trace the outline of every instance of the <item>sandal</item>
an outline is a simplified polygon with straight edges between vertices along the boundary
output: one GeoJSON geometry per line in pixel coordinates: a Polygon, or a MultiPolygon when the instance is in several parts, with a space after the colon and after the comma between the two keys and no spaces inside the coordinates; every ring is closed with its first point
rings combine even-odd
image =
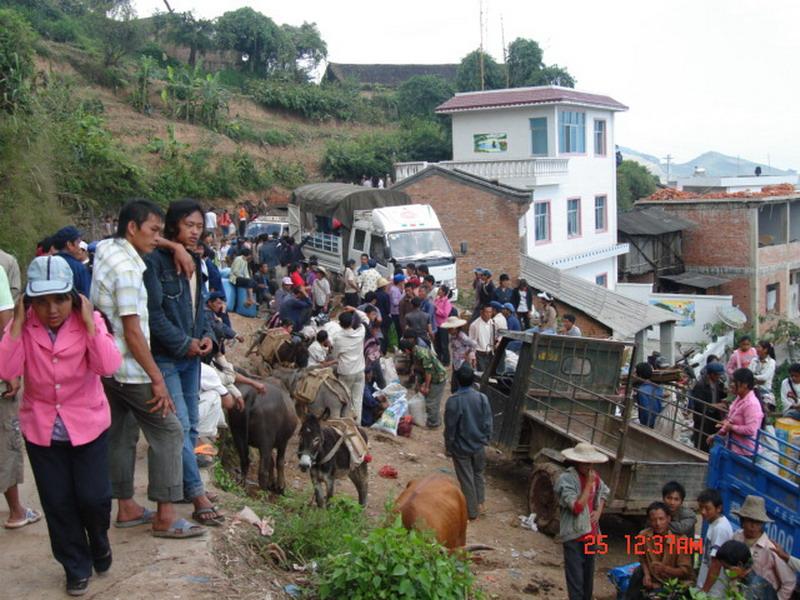
{"type": "Polygon", "coordinates": [[[13,521],[9,520],[5,522],[4,527],[7,529],[18,529],[30,524],[35,523],[42,519],[42,514],[35,510],[30,508],[25,508],[25,515],[22,520],[13,521]]]}
{"type": "Polygon", "coordinates": [[[194,452],[196,455],[217,456],[218,454],[218,449],[211,444],[202,444],[195,447],[194,452]]]}
{"type": "Polygon", "coordinates": [[[206,528],[189,523],[186,519],[181,518],[177,520],[166,530],[152,530],[152,536],[160,538],[182,539],[203,536],[206,532],[206,528]]]}
{"type": "Polygon", "coordinates": [[[124,521],[114,521],[114,528],[129,528],[141,525],[152,523],[156,515],[156,511],[150,509],[144,508],[141,516],[136,519],[124,521]]]}
{"type": "Polygon", "coordinates": [[[224,523],[225,517],[217,512],[216,507],[208,507],[195,510],[191,515],[194,520],[202,525],[211,526],[213,527],[220,526],[224,523]],[[212,516],[202,516],[204,515],[214,515],[212,516]]]}
{"type": "MultiPolygon", "coordinates": [[[[215,493],[211,492],[206,492],[206,496],[212,504],[216,503],[219,499],[219,495],[215,493]]],[[[184,498],[175,502],[177,504],[191,504],[193,503],[192,499],[184,498]]]]}

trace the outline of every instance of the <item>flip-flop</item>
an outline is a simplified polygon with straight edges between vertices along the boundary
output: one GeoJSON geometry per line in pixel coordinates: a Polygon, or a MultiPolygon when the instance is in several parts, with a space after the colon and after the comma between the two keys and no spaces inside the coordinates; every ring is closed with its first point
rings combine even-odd
{"type": "Polygon", "coordinates": [[[144,508],[142,515],[136,519],[125,521],[114,521],[114,528],[129,528],[141,525],[152,523],[156,515],[156,511],[150,509],[144,508]]]}
{"type": "MultiPolygon", "coordinates": [[[[212,503],[216,503],[219,499],[219,495],[213,492],[207,491],[205,495],[206,495],[207,499],[212,503]]],[[[176,501],[175,504],[191,504],[194,502],[190,499],[184,498],[183,499],[176,501]]]]}
{"type": "Polygon", "coordinates": [[[152,535],[159,538],[182,539],[197,537],[204,535],[207,529],[198,525],[193,525],[185,519],[181,518],[172,523],[170,527],[166,530],[152,530],[152,535]]]}
{"type": "Polygon", "coordinates": [[[211,444],[203,444],[195,447],[194,453],[198,455],[217,456],[218,454],[218,449],[211,444]]]}
{"type": "Polygon", "coordinates": [[[214,527],[222,525],[225,519],[224,515],[219,515],[215,507],[207,507],[205,508],[197,509],[192,514],[192,519],[202,525],[214,527]],[[214,514],[214,517],[204,519],[199,517],[205,514],[214,514]]]}
{"type": "Polygon", "coordinates": [[[35,510],[30,508],[26,508],[25,516],[22,520],[16,521],[8,521],[3,525],[7,529],[18,529],[30,524],[36,523],[42,518],[42,514],[35,510]]]}

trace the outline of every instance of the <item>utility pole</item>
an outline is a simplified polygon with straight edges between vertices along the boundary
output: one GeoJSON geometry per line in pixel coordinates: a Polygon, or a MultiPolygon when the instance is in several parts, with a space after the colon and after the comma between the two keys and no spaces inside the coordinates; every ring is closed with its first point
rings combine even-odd
{"type": "Polygon", "coordinates": [[[479,56],[480,78],[481,91],[484,91],[485,87],[484,70],[484,23],[483,0],[479,0],[480,18],[480,43],[479,56]]]}
{"type": "Polygon", "coordinates": [[[672,154],[668,154],[662,159],[666,161],[667,169],[667,184],[668,186],[670,181],[671,175],[671,163],[673,159],[672,154]]]}
{"type": "Polygon", "coordinates": [[[506,82],[506,88],[510,88],[510,75],[508,67],[508,63],[507,50],[505,42],[503,17],[501,13],[500,17],[501,39],[502,48],[503,54],[503,61],[505,70],[506,82]]]}

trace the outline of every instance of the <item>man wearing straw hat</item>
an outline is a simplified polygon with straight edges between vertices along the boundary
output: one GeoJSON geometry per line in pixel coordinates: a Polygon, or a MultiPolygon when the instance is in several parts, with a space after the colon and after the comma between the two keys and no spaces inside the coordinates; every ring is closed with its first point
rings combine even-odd
{"type": "Polygon", "coordinates": [[[440,325],[440,329],[448,333],[449,352],[453,371],[451,377],[451,392],[455,393],[458,388],[458,384],[455,375],[456,371],[465,363],[474,369],[476,361],[475,351],[477,347],[477,343],[468,337],[462,328],[467,324],[467,321],[456,316],[450,316],[440,325]]]}
{"type": "Polygon", "coordinates": [[[569,600],[592,600],[593,582],[595,564],[593,548],[599,532],[599,521],[609,494],[609,489],[597,473],[593,465],[606,463],[609,458],[587,442],[580,442],[573,448],[563,450],[562,454],[570,466],[559,477],[554,490],[560,507],[560,531],[559,536],[563,545],[565,575],[569,600]]]}
{"type": "Polygon", "coordinates": [[[764,524],[773,522],[766,513],[764,498],[749,494],[740,508],[732,510],[733,514],[739,517],[742,529],[734,533],[733,539],[744,543],[749,547],[753,561],[752,567],[754,572],[768,581],[775,589],[780,600],[789,600],[792,596],[796,581],[794,572],[776,553],[772,542],[764,531],[764,524]]]}

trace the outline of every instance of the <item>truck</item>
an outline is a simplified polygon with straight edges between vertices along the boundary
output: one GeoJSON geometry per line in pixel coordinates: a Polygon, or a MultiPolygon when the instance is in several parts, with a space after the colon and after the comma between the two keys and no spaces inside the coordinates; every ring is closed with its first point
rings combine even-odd
{"type": "Polygon", "coordinates": [[[268,234],[281,237],[288,233],[289,228],[287,215],[273,214],[275,215],[258,216],[246,225],[245,236],[247,239],[254,240],[260,236],[268,234]]]}
{"type": "Polygon", "coordinates": [[[377,270],[390,281],[396,267],[411,263],[428,266],[430,273],[439,285],[447,285],[456,295],[456,257],[434,210],[430,205],[413,204],[406,193],[389,189],[375,189],[340,183],[319,183],[302,186],[293,191],[288,207],[289,232],[296,240],[308,238],[303,248],[305,257],[316,256],[319,264],[340,277],[344,272],[347,260],[354,259],[358,265],[362,253],[377,261],[377,270]]]}

